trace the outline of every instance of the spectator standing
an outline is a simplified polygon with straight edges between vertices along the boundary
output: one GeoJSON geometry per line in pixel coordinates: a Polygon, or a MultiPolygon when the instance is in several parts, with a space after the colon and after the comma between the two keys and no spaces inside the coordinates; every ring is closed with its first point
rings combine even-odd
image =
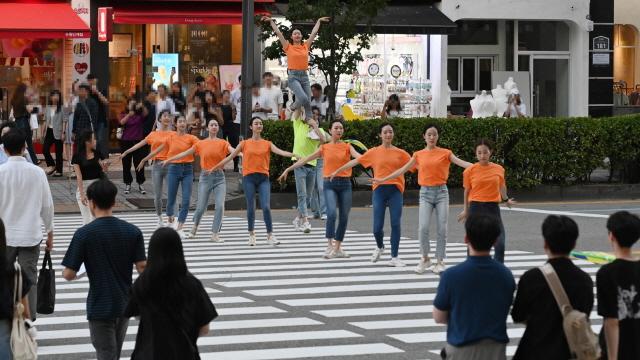
{"type": "Polygon", "coordinates": [[[636,215],[623,210],[611,215],[608,220],[606,226],[609,233],[609,239],[616,258],[613,262],[602,266],[597,273],[596,278],[598,306],[598,314],[604,318],[604,322],[600,336],[600,342],[603,350],[602,359],[614,360],[619,359],[640,359],[640,261],[632,255],[631,248],[640,238],[640,218],[636,215]]]}
{"type": "Polygon", "coordinates": [[[98,180],[106,177],[105,172],[108,168],[108,162],[103,161],[104,157],[97,149],[97,143],[95,135],[91,130],[84,130],[79,136],[77,140],[77,151],[72,160],[76,176],[77,188],[76,197],[83,221],[85,225],[94,219],[90,210],[86,193],[89,185],[98,180]]]}
{"type": "MultiPolygon", "coordinates": [[[[121,153],[123,153],[145,138],[144,133],[144,128],[145,118],[148,114],[145,106],[134,99],[129,99],[127,103],[127,108],[120,115],[120,124],[123,128],[122,136],[120,140],[121,153]]],[[[131,191],[131,185],[133,181],[131,171],[132,159],[136,175],[136,180],[139,192],[144,195],[146,192],[143,186],[145,181],[144,166],[141,170],[137,170],[138,166],[143,158],[147,155],[144,147],[134,151],[126,156],[122,157],[123,174],[123,178],[125,185],[124,193],[128,195],[131,191]]]]}
{"type": "Polygon", "coordinates": [[[135,347],[131,357],[134,360],[172,359],[200,359],[197,346],[197,338],[209,333],[209,323],[218,316],[217,312],[201,282],[187,270],[181,238],[173,229],[163,228],[155,231],[149,242],[149,264],[133,285],[130,299],[125,311],[127,317],[136,316],[140,317],[135,347]]]}
{"type": "Polygon", "coordinates": [[[71,92],[69,100],[67,104],[68,111],[67,122],[67,126],[65,130],[64,143],[64,158],[68,165],[70,170],[72,170],[71,159],[73,155],[73,121],[75,109],[79,101],[77,93],[78,92],[77,88],[78,80],[75,80],[72,84],[71,88],[71,92]]]}
{"type": "Polygon", "coordinates": [[[195,86],[189,93],[187,97],[187,103],[193,103],[195,97],[199,97],[203,99],[204,99],[206,87],[205,89],[205,79],[201,75],[199,75],[194,78],[195,86]]]}
{"type": "Polygon", "coordinates": [[[436,323],[447,325],[447,344],[443,352],[443,358],[449,360],[506,360],[506,345],[509,341],[506,330],[506,322],[515,289],[515,283],[512,273],[504,265],[490,258],[490,250],[500,235],[500,224],[494,216],[474,212],[465,222],[466,235],[464,240],[469,250],[469,257],[463,262],[444,271],[441,275],[436,296],[434,300],[433,317],[436,323]]]}
{"type": "Polygon", "coordinates": [[[326,100],[326,96],[323,95],[323,90],[321,85],[315,82],[311,87],[311,99],[310,99],[312,111],[315,106],[318,109],[323,119],[326,115],[326,106],[325,108],[326,100]]]}
{"type": "MultiPolygon", "coordinates": [[[[227,140],[231,145],[233,147],[237,146],[239,142],[240,130],[240,125],[235,123],[235,121],[237,110],[231,99],[231,93],[227,90],[223,90],[222,95],[222,103],[220,107],[223,119],[222,128],[222,138],[227,140]]],[[[234,171],[236,171],[236,163],[234,158],[234,171]]]]}
{"type": "Polygon", "coordinates": [[[109,101],[105,95],[102,95],[107,92],[99,90],[98,85],[98,79],[95,75],[90,73],[87,77],[87,81],[90,86],[90,96],[96,103],[98,108],[97,113],[97,118],[95,121],[97,126],[94,130],[97,140],[98,150],[107,157],[108,151],[108,145],[107,143],[108,139],[107,135],[108,131],[107,110],[109,103],[109,101]]]}
{"type": "Polygon", "coordinates": [[[260,84],[254,83],[252,87],[252,118],[259,118],[264,121],[268,119],[267,114],[271,113],[272,109],[268,104],[268,99],[261,93],[260,84]]]}
{"type": "MultiPolygon", "coordinates": [[[[542,272],[539,268],[533,268],[524,273],[518,284],[518,289],[511,314],[514,322],[526,324],[526,328],[513,359],[517,360],[536,359],[568,359],[572,358],[563,327],[563,316],[542,272]]],[[[594,298],[593,291],[593,282],[590,276],[578,267],[570,260],[569,255],[574,248],[579,235],[578,226],[572,219],[566,216],[549,215],[542,224],[542,233],[544,240],[544,250],[549,258],[548,262],[557,274],[573,308],[588,315],[592,312],[594,298]]]]}
{"type": "MultiPolygon", "coordinates": [[[[231,103],[235,109],[235,114],[233,124],[233,129],[234,131],[233,136],[228,134],[224,128],[223,129],[224,136],[227,137],[228,142],[235,148],[239,143],[240,136],[241,130],[241,88],[242,86],[241,77],[239,77],[240,86],[236,89],[233,90],[230,94],[230,99],[231,103]],[[235,137],[237,133],[237,142],[234,143],[235,137]]],[[[239,172],[239,158],[235,157],[233,160],[234,167],[233,170],[235,172],[239,172]]]]}
{"type": "Polygon", "coordinates": [[[21,82],[16,88],[10,102],[11,108],[11,112],[18,129],[20,129],[25,136],[25,140],[27,145],[27,149],[33,163],[38,165],[39,161],[33,147],[32,134],[32,130],[30,124],[30,118],[32,106],[27,104],[29,101],[26,94],[27,90],[27,85],[21,82]]]}
{"type": "Polygon", "coordinates": [[[171,92],[170,97],[174,104],[176,112],[183,114],[185,114],[186,109],[187,105],[185,97],[182,91],[182,84],[179,82],[173,82],[171,86],[171,92]]]}
{"type": "MultiPolygon", "coordinates": [[[[1,137],[12,129],[16,129],[16,125],[15,122],[6,122],[0,126],[0,165],[1,165],[7,162],[9,157],[4,150],[4,145],[2,144],[1,137]]],[[[27,160],[28,163],[32,163],[31,158],[26,148],[22,156],[27,160]]]]}
{"type": "Polygon", "coordinates": [[[267,114],[268,119],[279,119],[279,115],[283,107],[284,100],[282,91],[279,86],[275,86],[274,81],[274,75],[270,72],[265,72],[262,77],[263,85],[259,92],[266,98],[267,107],[271,109],[271,113],[267,114]]]}
{"type": "Polygon", "coordinates": [[[119,359],[123,341],[125,336],[129,321],[124,312],[130,294],[132,279],[132,269],[134,264],[138,273],[142,273],[146,264],[144,241],[142,233],[137,227],[113,216],[112,212],[118,189],[110,180],[102,179],[91,184],[87,190],[88,207],[96,220],[82,227],[75,232],[62,262],[64,267],[63,276],[67,281],[76,280],[83,263],[89,280],[89,288],[86,311],[91,341],[95,349],[98,360],[112,360],[119,359]]]}
{"type": "Polygon", "coordinates": [[[384,104],[383,109],[381,114],[381,118],[384,119],[397,117],[401,116],[402,108],[399,97],[395,94],[391,94],[388,99],[384,104]]]}
{"type": "MultiPolygon", "coordinates": [[[[2,137],[4,150],[9,157],[8,162],[0,166],[0,218],[5,222],[7,239],[6,256],[7,264],[13,264],[17,259],[28,281],[32,284],[37,284],[37,267],[40,250],[40,245],[43,239],[42,225],[47,233],[46,248],[49,252],[53,248],[54,206],[47,177],[42,169],[27,162],[23,155],[25,148],[24,133],[18,129],[12,129],[2,137]]],[[[31,290],[28,295],[29,301],[29,311],[32,319],[36,319],[37,291],[31,290]]]]}
{"type": "Polygon", "coordinates": [[[62,95],[59,90],[52,90],[49,96],[50,103],[44,111],[45,124],[40,138],[44,138],[43,153],[48,167],[46,172],[48,176],[52,174],[57,177],[63,176],[63,142],[67,126],[68,113],[63,106],[62,95]],[[50,153],[51,145],[55,145],[55,163],[50,153]]]}
{"type": "MultiPolygon", "coordinates": [[[[145,118],[144,125],[143,129],[145,137],[149,135],[152,131],[156,120],[161,120],[156,118],[157,114],[160,114],[156,110],[157,92],[154,90],[149,90],[143,103],[147,110],[147,114],[145,118]]],[[[148,154],[148,147],[146,151],[148,154]]]]}
{"type": "Polygon", "coordinates": [[[186,117],[187,119],[188,128],[187,132],[195,136],[200,136],[202,125],[206,118],[208,113],[204,106],[204,99],[198,96],[195,96],[193,102],[193,106],[189,109],[186,117]]]}
{"type": "Polygon", "coordinates": [[[205,117],[201,124],[199,137],[203,138],[209,135],[206,134],[206,127],[210,119],[215,119],[222,126],[222,113],[219,105],[216,101],[216,95],[211,91],[207,90],[205,93],[205,104],[204,102],[205,117]]]}
{"type": "Polygon", "coordinates": [[[164,110],[168,110],[172,115],[176,113],[175,105],[172,99],[168,95],[168,90],[166,85],[160,84],[157,88],[156,111],[156,122],[153,129],[160,126],[159,117],[160,113],[164,110]]]}
{"type": "Polygon", "coordinates": [[[515,89],[509,99],[508,107],[505,113],[505,117],[514,118],[527,117],[527,111],[525,103],[522,100],[519,91],[515,89]]]}
{"type": "Polygon", "coordinates": [[[74,111],[73,126],[72,132],[74,136],[74,148],[73,152],[75,153],[77,148],[77,138],[83,130],[89,130],[94,131],[97,129],[98,105],[89,95],[91,92],[91,87],[86,84],[81,84],[78,89],[78,102],[74,111]]]}

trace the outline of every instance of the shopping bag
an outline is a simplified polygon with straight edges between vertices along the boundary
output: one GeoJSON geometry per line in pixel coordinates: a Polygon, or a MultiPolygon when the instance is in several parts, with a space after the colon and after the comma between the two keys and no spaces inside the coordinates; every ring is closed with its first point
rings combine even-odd
{"type": "Polygon", "coordinates": [[[28,331],[25,323],[24,314],[25,308],[21,301],[22,289],[22,275],[20,266],[17,261],[14,264],[15,273],[14,278],[14,316],[13,314],[10,342],[11,351],[14,360],[33,360],[37,359],[37,345],[35,339],[32,338],[28,331]]]}
{"type": "Polygon", "coordinates": [[[41,268],[40,270],[37,282],[37,312],[41,314],[50,314],[54,312],[56,290],[55,287],[55,272],[52,266],[52,262],[50,252],[46,250],[41,268]]]}

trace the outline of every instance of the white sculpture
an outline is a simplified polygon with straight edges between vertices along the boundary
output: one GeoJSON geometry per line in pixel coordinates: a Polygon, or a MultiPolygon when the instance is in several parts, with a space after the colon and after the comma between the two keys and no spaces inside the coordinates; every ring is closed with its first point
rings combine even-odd
{"type": "Polygon", "coordinates": [[[509,77],[507,81],[504,84],[504,88],[507,92],[507,95],[511,95],[513,89],[517,89],[517,85],[514,80],[513,77],[509,77]]]}
{"type": "Polygon", "coordinates": [[[481,91],[480,99],[482,100],[481,111],[482,117],[491,117],[495,115],[496,109],[496,104],[494,99],[491,94],[488,94],[486,90],[481,91]]]}
{"type": "Polygon", "coordinates": [[[492,94],[496,104],[496,117],[503,117],[505,112],[508,107],[508,97],[507,90],[503,88],[502,84],[497,84],[495,89],[492,90],[492,94]]]}
{"type": "Polygon", "coordinates": [[[452,100],[451,102],[451,97],[452,91],[449,85],[449,83],[447,80],[447,93],[446,104],[447,106],[451,106],[452,100]]]}
{"type": "Polygon", "coordinates": [[[476,94],[474,98],[475,99],[470,100],[470,104],[472,111],[472,118],[480,118],[480,111],[481,101],[479,97],[480,96],[476,94]]]}

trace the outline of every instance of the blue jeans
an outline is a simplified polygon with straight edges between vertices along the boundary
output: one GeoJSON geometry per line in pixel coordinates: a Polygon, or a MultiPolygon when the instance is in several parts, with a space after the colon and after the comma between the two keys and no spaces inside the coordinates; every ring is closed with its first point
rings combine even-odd
{"type": "Polygon", "coordinates": [[[226,191],[226,183],[224,173],[221,169],[206,175],[202,171],[200,174],[198,192],[198,197],[197,206],[193,218],[195,225],[198,226],[203,215],[207,209],[209,197],[212,191],[214,194],[215,211],[214,218],[212,225],[212,233],[219,233],[221,228],[224,214],[226,191]]]}
{"type": "Polygon", "coordinates": [[[390,241],[391,239],[391,257],[398,257],[398,252],[401,234],[401,220],[403,204],[403,196],[399,189],[394,185],[379,185],[373,192],[372,200],[373,204],[373,232],[378,248],[383,249],[384,245],[383,239],[384,235],[384,221],[386,208],[389,207],[390,216],[391,232],[390,241]]]}
{"type": "Polygon", "coordinates": [[[300,107],[304,107],[305,113],[305,120],[308,120],[312,118],[311,103],[310,101],[311,97],[311,93],[310,82],[308,76],[307,71],[297,70],[288,70],[288,85],[294,94],[295,96],[295,102],[291,106],[291,108],[296,109],[300,107]]]}
{"type": "Polygon", "coordinates": [[[504,264],[504,258],[506,239],[504,227],[501,218],[500,208],[498,203],[492,202],[476,202],[472,201],[469,205],[469,215],[476,213],[481,213],[495,216],[498,219],[501,232],[494,246],[494,259],[504,264]]]}
{"type": "Polygon", "coordinates": [[[323,181],[324,185],[324,196],[326,199],[327,207],[326,211],[327,216],[326,225],[326,238],[342,242],[345,236],[349,215],[352,205],[352,188],[351,179],[346,177],[338,177],[330,181],[328,179],[323,181]],[[335,227],[336,218],[339,212],[338,223],[337,230],[335,227]]]}
{"type": "Polygon", "coordinates": [[[185,223],[188,213],[193,183],[193,167],[192,163],[181,163],[169,165],[167,178],[168,188],[167,216],[172,217],[174,216],[178,187],[181,184],[182,193],[181,202],[178,218],[178,223],[185,223]]]}
{"type": "Polygon", "coordinates": [[[253,173],[242,177],[242,182],[247,204],[247,209],[248,231],[250,232],[254,231],[255,225],[255,195],[257,191],[259,194],[259,198],[267,233],[272,233],[273,231],[270,204],[270,182],[267,175],[260,173],[253,173]]]}
{"type": "Polygon", "coordinates": [[[313,211],[315,216],[319,217],[327,214],[327,207],[324,192],[323,165],[323,158],[318,158],[316,166],[316,187],[313,191],[311,198],[311,208],[313,211]]]}
{"type": "Polygon", "coordinates": [[[422,186],[420,190],[419,205],[419,238],[422,255],[426,257],[430,253],[429,231],[430,221],[434,210],[435,210],[437,222],[437,236],[436,259],[443,260],[445,256],[447,239],[447,230],[449,207],[449,195],[447,185],[441,185],[439,186],[422,186]]]}
{"type": "Polygon", "coordinates": [[[299,168],[294,169],[294,173],[296,182],[297,202],[298,206],[298,212],[301,217],[308,217],[307,208],[308,200],[310,199],[315,188],[316,180],[316,167],[310,165],[306,165],[299,168]]]}
{"type": "Polygon", "coordinates": [[[0,322],[0,359],[12,359],[12,355],[10,343],[12,325],[11,320],[7,319],[2,319],[0,322]]]}
{"type": "Polygon", "coordinates": [[[156,212],[157,217],[162,215],[162,205],[163,187],[163,183],[168,173],[168,168],[162,166],[162,161],[154,161],[152,168],[152,176],[154,195],[154,205],[156,212]]]}

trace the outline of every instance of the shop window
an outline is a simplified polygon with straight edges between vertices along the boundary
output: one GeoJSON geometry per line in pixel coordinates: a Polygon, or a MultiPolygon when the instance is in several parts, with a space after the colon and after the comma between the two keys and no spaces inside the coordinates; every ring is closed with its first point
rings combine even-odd
{"type": "Polygon", "coordinates": [[[462,91],[465,92],[474,92],[476,89],[476,58],[462,58],[462,91]]]}
{"type": "Polygon", "coordinates": [[[458,25],[455,34],[449,36],[448,41],[450,45],[498,45],[498,21],[459,21],[455,23],[458,25]]]}
{"type": "Polygon", "coordinates": [[[566,23],[557,21],[518,21],[518,36],[519,51],[569,51],[569,27],[566,23]]]}
{"type": "Polygon", "coordinates": [[[459,58],[449,58],[447,65],[447,71],[448,75],[447,77],[450,88],[453,92],[459,92],[460,86],[459,84],[460,80],[459,76],[460,72],[459,66],[460,60],[459,58]]]}
{"type": "Polygon", "coordinates": [[[491,83],[493,67],[493,58],[478,58],[478,74],[479,90],[488,90],[493,88],[491,83]]]}
{"type": "Polygon", "coordinates": [[[640,79],[635,77],[637,62],[637,45],[638,37],[636,28],[631,25],[614,25],[613,37],[614,51],[614,79],[616,82],[623,81],[625,85],[625,94],[640,89],[640,79]]]}
{"type": "Polygon", "coordinates": [[[465,56],[463,57],[452,57],[448,58],[448,81],[453,94],[464,94],[466,95],[478,93],[482,90],[489,90],[493,88],[491,83],[494,64],[494,58],[487,56],[477,57],[479,56],[465,56]]]}

